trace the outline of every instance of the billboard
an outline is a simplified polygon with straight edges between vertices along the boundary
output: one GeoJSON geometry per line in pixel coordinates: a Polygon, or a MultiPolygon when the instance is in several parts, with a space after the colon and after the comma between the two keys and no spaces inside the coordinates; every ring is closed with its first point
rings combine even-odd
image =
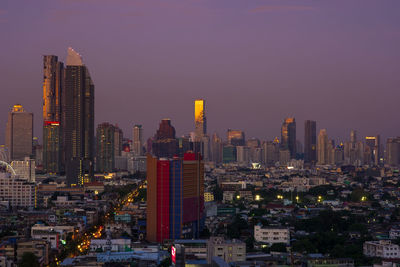
{"type": "Polygon", "coordinates": [[[171,257],[173,264],[176,264],[176,249],[173,245],[171,248],[171,257]]]}

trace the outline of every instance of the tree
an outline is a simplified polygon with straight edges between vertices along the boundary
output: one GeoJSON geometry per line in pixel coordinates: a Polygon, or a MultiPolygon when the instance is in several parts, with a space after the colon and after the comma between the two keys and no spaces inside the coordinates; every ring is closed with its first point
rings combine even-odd
{"type": "Polygon", "coordinates": [[[38,259],[36,255],[30,252],[25,252],[23,255],[21,260],[18,266],[23,267],[40,267],[40,265],[38,259]]]}
{"type": "Polygon", "coordinates": [[[286,245],[285,243],[277,243],[273,244],[270,248],[270,251],[279,252],[287,252],[286,245]]]}

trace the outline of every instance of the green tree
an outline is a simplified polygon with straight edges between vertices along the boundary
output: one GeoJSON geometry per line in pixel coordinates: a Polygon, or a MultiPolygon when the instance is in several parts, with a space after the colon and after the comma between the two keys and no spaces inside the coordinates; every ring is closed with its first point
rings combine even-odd
{"type": "Polygon", "coordinates": [[[40,265],[38,259],[36,255],[30,252],[25,252],[22,256],[22,258],[18,266],[21,267],[40,267],[40,265]]]}

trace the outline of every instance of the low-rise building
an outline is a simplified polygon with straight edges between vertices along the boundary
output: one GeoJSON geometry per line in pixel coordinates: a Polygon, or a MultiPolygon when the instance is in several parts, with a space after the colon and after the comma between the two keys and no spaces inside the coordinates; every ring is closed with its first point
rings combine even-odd
{"type": "Polygon", "coordinates": [[[268,243],[270,245],[278,243],[290,244],[290,232],[288,228],[270,227],[263,227],[260,225],[255,225],[254,228],[254,237],[255,241],[264,243],[268,243]]]}
{"type": "Polygon", "coordinates": [[[222,237],[210,237],[207,244],[207,263],[211,263],[213,257],[216,256],[221,258],[228,263],[232,262],[241,261],[245,261],[246,257],[246,245],[244,242],[235,239],[231,240],[226,240],[222,237]]]}
{"type": "Polygon", "coordinates": [[[399,245],[393,244],[388,240],[380,240],[378,241],[368,241],[364,242],[363,249],[363,253],[365,256],[372,257],[377,257],[391,259],[396,259],[400,258],[400,249],[399,245]]]}

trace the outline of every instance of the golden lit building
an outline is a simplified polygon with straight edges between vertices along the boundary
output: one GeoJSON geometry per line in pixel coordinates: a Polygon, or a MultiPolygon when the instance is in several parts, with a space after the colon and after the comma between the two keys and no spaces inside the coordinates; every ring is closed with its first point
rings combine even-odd
{"type": "Polygon", "coordinates": [[[195,99],[195,109],[194,113],[195,117],[195,136],[197,140],[201,140],[201,139],[206,133],[206,125],[205,106],[205,100],[201,99],[197,99],[196,101],[195,99]]]}

